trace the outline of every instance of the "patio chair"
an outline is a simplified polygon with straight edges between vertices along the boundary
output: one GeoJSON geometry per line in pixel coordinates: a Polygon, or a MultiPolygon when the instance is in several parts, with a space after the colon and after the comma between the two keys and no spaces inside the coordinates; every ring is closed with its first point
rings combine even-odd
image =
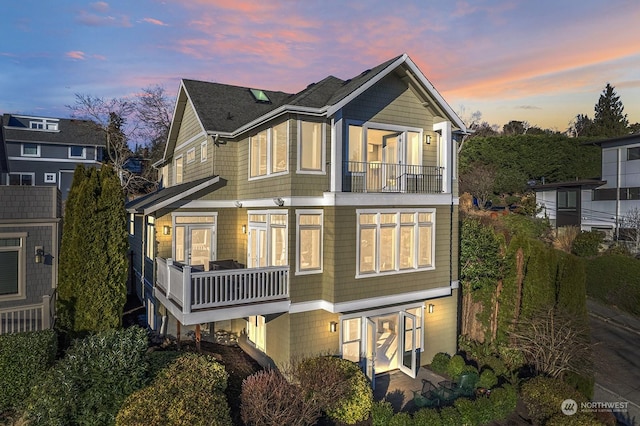
{"type": "Polygon", "coordinates": [[[419,408],[429,408],[436,407],[440,406],[440,397],[437,391],[438,389],[435,385],[428,380],[423,378],[422,383],[422,389],[418,391],[414,391],[414,404],[419,408]]]}
{"type": "Polygon", "coordinates": [[[468,372],[461,375],[454,389],[456,397],[471,397],[475,395],[475,391],[476,385],[479,379],[478,373],[473,372],[468,372]]]}

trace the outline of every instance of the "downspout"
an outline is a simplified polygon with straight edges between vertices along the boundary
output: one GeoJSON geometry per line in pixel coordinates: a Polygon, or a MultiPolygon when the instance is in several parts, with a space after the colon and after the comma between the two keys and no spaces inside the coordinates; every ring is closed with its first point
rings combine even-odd
{"type": "Polygon", "coordinates": [[[619,240],[620,216],[620,190],[621,168],[621,161],[622,149],[617,147],[616,152],[617,156],[616,167],[616,200],[615,223],[615,237],[617,243],[619,240]]]}

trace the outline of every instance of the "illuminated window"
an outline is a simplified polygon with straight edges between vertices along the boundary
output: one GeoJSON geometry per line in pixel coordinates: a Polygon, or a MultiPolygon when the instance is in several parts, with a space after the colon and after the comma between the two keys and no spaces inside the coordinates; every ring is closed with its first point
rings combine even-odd
{"type": "Polygon", "coordinates": [[[323,264],[323,214],[321,210],[301,210],[296,211],[297,219],[297,273],[315,273],[322,272],[323,264]]]}
{"type": "Polygon", "coordinates": [[[183,158],[184,157],[180,156],[175,159],[175,183],[180,185],[183,181],[183,158]]]}
{"type": "Polygon", "coordinates": [[[324,149],[323,126],[321,122],[313,122],[299,121],[298,137],[299,157],[298,172],[325,172],[324,161],[324,149]]]}
{"type": "Polygon", "coordinates": [[[192,148],[187,151],[186,156],[187,160],[187,164],[192,163],[195,161],[195,148],[192,148]]]}
{"type": "Polygon", "coordinates": [[[205,162],[206,161],[208,156],[207,146],[207,142],[206,139],[203,143],[202,141],[200,148],[201,162],[205,162]]]}
{"type": "Polygon", "coordinates": [[[250,158],[250,164],[249,177],[254,178],[277,174],[286,173],[288,169],[288,124],[285,122],[260,132],[250,138],[250,150],[249,154],[250,158]]]}

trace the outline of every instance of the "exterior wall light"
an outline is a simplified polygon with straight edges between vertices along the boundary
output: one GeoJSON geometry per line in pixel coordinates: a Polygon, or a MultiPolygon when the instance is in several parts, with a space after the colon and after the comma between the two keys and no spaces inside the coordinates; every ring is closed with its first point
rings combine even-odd
{"type": "Polygon", "coordinates": [[[434,312],[434,305],[432,304],[428,304],[428,313],[430,313],[430,314],[434,312]]]}
{"type": "Polygon", "coordinates": [[[44,259],[44,251],[43,246],[36,246],[35,249],[35,263],[42,263],[44,259]]]}
{"type": "Polygon", "coordinates": [[[170,235],[171,231],[171,226],[167,225],[164,225],[163,228],[163,235],[170,235]]]}
{"type": "Polygon", "coordinates": [[[279,197],[277,197],[273,199],[274,204],[281,207],[282,206],[284,205],[284,200],[281,198],[279,197]]]}
{"type": "Polygon", "coordinates": [[[337,322],[333,321],[332,320],[329,324],[329,330],[331,333],[335,333],[337,330],[337,322]]]}
{"type": "Polygon", "coordinates": [[[242,227],[242,233],[245,234],[246,234],[247,230],[247,225],[243,224],[242,227]]]}

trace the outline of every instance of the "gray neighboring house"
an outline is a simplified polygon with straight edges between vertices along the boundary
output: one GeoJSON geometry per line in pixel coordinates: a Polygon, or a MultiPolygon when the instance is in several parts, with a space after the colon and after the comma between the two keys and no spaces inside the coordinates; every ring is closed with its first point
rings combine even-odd
{"type": "Polygon", "coordinates": [[[104,132],[92,121],[86,120],[42,117],[13,114],[3,114],[0,132],[0,185],[31,186],[54,186],[60,190],[64,202],[71,186],[76,165],[83,164],[88,167],[101,165],[106,140],[104,132]]]}
{"type": "Polygon", "coordinates": [[[61,193],[55,186],[27,186],[0,186],[0,334],[40,330],[49,328],[53,325],[55,298],[58,276],[58,255],[61,230],[61,193]]]}

